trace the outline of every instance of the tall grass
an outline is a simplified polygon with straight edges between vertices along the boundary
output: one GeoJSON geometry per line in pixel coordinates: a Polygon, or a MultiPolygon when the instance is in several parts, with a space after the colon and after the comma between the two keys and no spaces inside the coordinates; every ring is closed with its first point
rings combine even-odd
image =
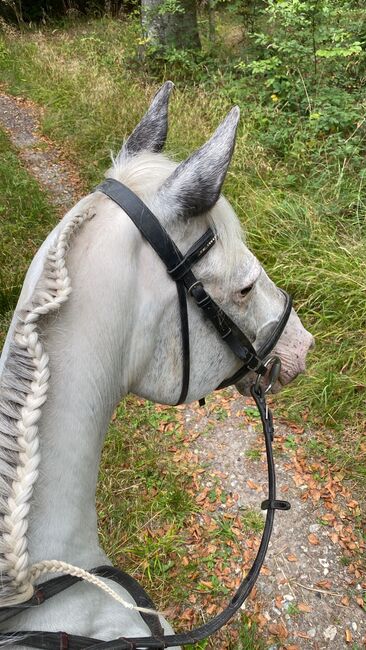
{"type": "Polygon", "coordinates": [[[19,163],[18,156],[11,146],[7,136],[0,130],[0,239],[1,243],[0,252],[0,347],[5,335],[10,318],[16,304],[23,282],[25,273],[36,251],[56,222],[56,212],[48,203],[47,199],[34,180],[19,163]]]}
{"type": "MultiPolygon", "coordinates": [[[[305,177],[298,176],[294,179],[289,168],[258,143],[247,106],[242,105],[242,120],[234,158],[225,188],[226,193],[246,228],[251,246],[275,281],[293,294],[296,307],[303,321],[316,337],[316,348],[309,361],[308,374],[283,392],[278,399],[290,418],[306,416],[318,424],[323,423],[342,432],[341,447],[347,448],[351,458],[365,428],[366,356],[365,328],[366,318],[366,300],[365,225],[361,219],[362,189],[352,199],[353,209],[346,212],[336,209],[338,201],[343,204],[348,193],[340,195],[347,183],[344,177],[330,178],[325,159],[305,177]]],[[[74,24],[71,29],[63,28],[4,36],[0,52],[2,76],[10,92],[25,95],[45,106],[43,126],[45,133],[60,142],[80,169],[82,176],[91,185],[97,181],[109,163],[109,152],[118,150],[122,140],[135,126],[157,86],[134,57],[138,35],[135,23],[105,19],[74,24]]],[[[209,136],[229,107],[225,92],[215,89],[211,94],[199,86],[181,86],[172,99],[168,151],[180,159],[209,136]]]]}

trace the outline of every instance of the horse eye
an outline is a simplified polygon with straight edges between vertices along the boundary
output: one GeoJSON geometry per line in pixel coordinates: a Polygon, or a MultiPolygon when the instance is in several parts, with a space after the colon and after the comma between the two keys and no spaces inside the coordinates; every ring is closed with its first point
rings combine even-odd
{"type": "Polygon", "coordinates": [[[240,292],[243,297],[247,296],[253,287],[253,285],[251,285],[241,290],[240,292]]]}

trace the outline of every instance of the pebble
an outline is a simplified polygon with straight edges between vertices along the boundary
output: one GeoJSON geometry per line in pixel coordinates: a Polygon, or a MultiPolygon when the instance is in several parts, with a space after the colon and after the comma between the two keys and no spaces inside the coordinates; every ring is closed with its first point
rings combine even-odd
{"type": "Polygon", "coordinates": [[[316,628],[313,627],[309,629],[307,633],[311,638],[315,638],[316,634],[316,628]]]}
{"type": "Polygon", "coordinates": [[[333,641],[337,634],[337,630],[335,626],[330,626],[325,629],[323,634],[324,638],[329,640],[332,641],[333,641]]]}
{"type": "Polygon", "coordinates": [[[309,526],[309,531],[312,533],[314,533],[320,530],[320,525],[318,524],[313,524],[309,526]]]}
{"type": "Polygon", "coordinates": [[[292,601],[294,600],[294,596],[291,594],[285,594],[283,597],[285,601],[290,602],[288,601],[292,601]]]}

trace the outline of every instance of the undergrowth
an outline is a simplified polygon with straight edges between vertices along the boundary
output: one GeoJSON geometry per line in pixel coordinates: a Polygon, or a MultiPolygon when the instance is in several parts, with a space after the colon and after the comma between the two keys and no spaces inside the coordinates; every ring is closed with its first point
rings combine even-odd
{"type": "MultiPolygon", "coordinates": [[[[366,342],[366,268],[364,175],[360,170],[359,150],[344,149],[346,138],[331,132],[330,137],[314,138],[305,119],[286,118],[277,101],[263,107],[253,96],[253,87],[244,91],[237,69],[234,73],[229,49],[222,47],[220,67],[213,54],[173,62],[166,57],[156,68],[135,56],[139,32],[134,21],[121,22],[105,19],[18,33],[6,32],[0,42],[0,63],[2,78],[8,91],[31,99],[44,106],[43,132],[62,145],[90,187],[99,180],[109,163],[110,150],[118,151],[122,141],[137,124],[160,80],[177,76],[179,86],[171,101],[168,152],[179,160],[208,138],[235,99],[242,109],[242,120],[238,135],[235,155],[224,190],[235,208],[247,232],[248,242],[274,280],[292,294],[298,314],[316,339],[316,347],[309,357],[307,374],[275,398],[284,416],[308,422],[314,427],[332,427],[334,444],[309,447],[309,455],[329,455],[361,489],[365,482],[366,444],[365,440],[366,342]]],[[[142,577],[160,606],[167,607],[170,588],[179,601],[188,597],[191,567],[179,563],[184,554],[184,532],[187,519],[195,513],[195,501],[187,497],[187,478],[167,461],[170,436],[180,436],[171,410],[159,413],[132,400],[121,405],[107,439],[101,474],[101,487],[98,497],[102,541],[112,560],[142,577]],[[165,430],[153,443],[147,433],[148,427],[158,429],[166,424],[171,427],[169,436],[165,430]],[[173,564],[181,567],[178,581],[173,564]]],[[[0,165],[1,184],[5,189],[0,199],[2,247],[0,270],[0,337],[4,336],[28,263],[57,218],[40,191],[20,165],[6,138],[1,136],[2,161],[0,165]]],[[[244,621],[240,641],[243,648],[262,648],[254,629],[244,621]]]]}

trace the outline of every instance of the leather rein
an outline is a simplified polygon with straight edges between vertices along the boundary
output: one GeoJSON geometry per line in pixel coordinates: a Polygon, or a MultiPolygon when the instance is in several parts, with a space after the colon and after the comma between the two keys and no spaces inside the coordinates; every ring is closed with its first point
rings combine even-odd
{"type": "MultiPolygon", "coordinates": [[[[257,579],[265,559],[273,526],[275,510],[289,510],[290,504],[286,501],[276,499],[276,484],[272,445],[274,432],[272,414],[266,403],[266,395],[278,377],[280,366],[278,357],[266,358],[282,334],[291,312],[292,302],[290,296],[283,290],[285,305],[279,320],[265,343],[256,351],[247,337],[221,308],[214,301],[194,274],[192,268],[210,249],[218,239],[211,228],[183,255],[155,216],[141,200],[128,188],[114,179],[107,179],[94,190],[102,192],[123,209],[165,264],[169,275],[176,283],[179,303],[183,357],[182,388],[177,404],[184,402],[188,392],[190,371],[190,359],[187,296],[191,296],[224,341],[243,364],[237,372],[219,385],[218,389],[237,383],[249,371],[257,372],[257,379],[251,388],[251,393],[259,411],[265,441],[268,476],[268,498],[260,504],[262,509],[267,511],[261,542],[252,566],[226,607],[217,615],[205,624],[185,633],[165,635],[157,615],[140,613],[151,632],[151,636],[138,638],[122,637],[108,641],[59,632],[23,631],[0,633],[0,642],[10,646],[19,645],[47,650],[95,650],[141,650],[147,648],[155,650],[199,642],[216,632],[231,619],[240,608],[250,593],[257,579]],[[265,391],[262,385],[261,378],[269,370],[269,385],[265,391]]],[[[36,607],[81,580],[72,576],[59,576],[36,586],[34,596],[28,601],[16,606],[0,608],[0,623],[25,610],[36,607]]],[[[115,581],[129,591],[138,606],[155,609],[153,602],[136,580],[124,572],[109,566],[93,568],[91,573],[115,581]]]]}

